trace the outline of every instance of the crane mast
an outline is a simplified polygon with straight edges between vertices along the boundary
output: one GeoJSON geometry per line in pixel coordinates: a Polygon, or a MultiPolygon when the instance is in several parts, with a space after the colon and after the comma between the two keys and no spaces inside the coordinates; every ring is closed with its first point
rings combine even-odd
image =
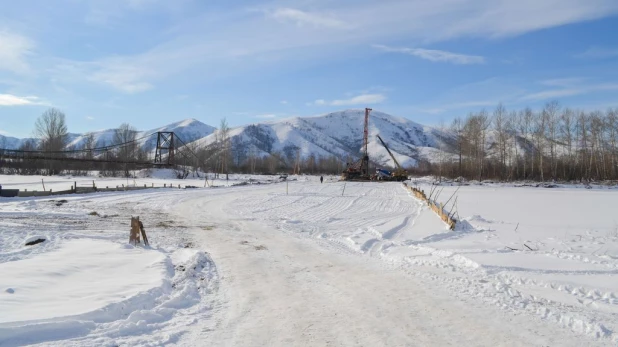
{"type": "Polygon", "coordinates": [[[379,139],[381,143],[387,151],[388,153],[391,157],[399,170],[403,170],[403,169],[392,153],[389,148],[383,140],[378,134],[377,137],[379,139]]]}
{"type": "MultiPolygon", "coordinates": [[[[380,141],[381,143],[393,160],[396,166],[396,170],[385,177],[383,176],[378,176],[380,177],[384,177],[383,179],[399,181],[403,181],[407,179],[407,174],[406,172],[401,166],[387,145],[379,135],[377,135],[377,137],[380,141]]],[[[384,171],[385,174],[389,171],[384,171]]],[[[379,170],[377,171],[381,171],[383,170],[379,170]]]]}
{"type": "Polygon", "coordinates": [[[361,176],[369,176],[369,163],[368,148],[369,114],[372,110],[371,108],[365,108],[364,128],[363,147],[363,155],[361,167],[361,176]]]}

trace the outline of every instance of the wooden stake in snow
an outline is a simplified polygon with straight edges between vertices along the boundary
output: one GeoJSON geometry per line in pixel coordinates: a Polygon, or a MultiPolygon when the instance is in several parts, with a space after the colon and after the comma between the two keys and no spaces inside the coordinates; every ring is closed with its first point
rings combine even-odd
{"type": "Polygon", "coordinates": [[[138,216],[138,220],[141,233],[142,237],[143,241],[144,239],[144,244],[147,246],[149,246],[148,238],[147,238],[145,230],[142,222],[140,221],[138,216]]]}
{"type": "Polygon", "coordinates": [[[139,219],[131,216],[130,242],[130,244],[136,245],[140,242],[139,237],[140,237],[139,232],[140,232],[139,227],[139,219]]]}

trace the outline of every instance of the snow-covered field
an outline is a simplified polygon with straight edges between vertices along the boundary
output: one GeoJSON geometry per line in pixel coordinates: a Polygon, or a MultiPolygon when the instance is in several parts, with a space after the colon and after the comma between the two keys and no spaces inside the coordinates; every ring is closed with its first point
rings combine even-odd
{"type": "MultiPolygon", "coordinates": [[[[490,186],[463,186],[458,191],[458,212],[462,222],[451,232],[431,211],[408,193],[400,183],[319,182],[315,176],[303,180],[264,185],[233,186],[219,189],[165,189],[73,195],[50,198],[0,198],[0,346],[11,346],[27,344],[108,346],[123,345],[356,345],[488,345],[573,345],[616,345],[618,341],[618,220],[612,212],[618,201],[618,194],[614,190],[555,189],[490,186]],[[151,247],[128,245],[129,219],[139,215],[148,233],[151,247]],[[25,247],[27,240],[46,238],[46,242],[25,247]]],[[[445,201],[457,187],[445,187],[439,200],[445,201]]],[[[25,177],[8,184],[28,185],[25,177]]],[[[11,176],[0,177],[7,183],[11,176]]]]}
{"type": "MultiPolygon", "coordinates": [[[[108,177],[102,176],[97,172],[92,172],[88,175],[82,176],[65,175],[61,176],[46,176],[34,175],[30,176],[8,175],[0,175],[0,184],[5,189],[18,189],[32,191],[39,191],[48,190],[59,191],[70,190],[75,183],[79,187],[92,187],[94,183],[98,188],[133,187],[154,187],[158,188],[171,186],[176,188],[189,186],[198,187],[225,187],[239,184],[256,183],[260,184],[281,182],[280,175],[274,175],[270,176],[262,175],[238,174],[230,174],[227,180],[224,174],[216,178],[213,173],[205,174],[201,172],[197,175],[191,174],[185,179],[178,179],[174,170],[166,169],[130,171],[132,177],[108,177]]],[[[312,179],[311,176],[299,176],[291,175],[288,180],[305,180],[312,179]]]]}

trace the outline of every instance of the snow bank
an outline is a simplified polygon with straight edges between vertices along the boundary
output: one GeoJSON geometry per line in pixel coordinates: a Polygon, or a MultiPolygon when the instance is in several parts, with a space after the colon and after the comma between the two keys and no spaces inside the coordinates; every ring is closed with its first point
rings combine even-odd
{"type": "Polygon", "coordinates": [[[0,302],[0,323],[37,320],[76,315],[94,311],[108,305],[134,296],[141,292],[163,285],[164,279],[169,277],[171,262],[162,252],[104,241],[85,239],[68,240],[59,250],[39,255],[33,258],[10,262],[0,264],[0,271],[3,275],[0,279],[0,289],[13,288],[14,294],[2,294],[3,298],[0,302]]]}

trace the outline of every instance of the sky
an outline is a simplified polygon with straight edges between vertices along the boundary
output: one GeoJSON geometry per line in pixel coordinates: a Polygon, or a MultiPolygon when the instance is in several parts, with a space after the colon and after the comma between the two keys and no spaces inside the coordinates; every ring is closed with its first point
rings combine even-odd
{"type": "Polygon", "coordinates": [[[0,134],[18,137],[31,136],[36,119],[50,106],[65,112],[69,131],[78,133],[113,128],[126,121],[143,131],[191,117],[216,127],[224,117],[233,126],[297,116],[312,116],[345,109],[368,107],[428,125],[448,124],[452,119],[485,108],[490,110],[500,103],[509,109],[537,108],[554,99],[564,106],[593,110],[618,106],[618,0],[319,0],[271,1],[177,0],[0,0],[0,134]]]}

